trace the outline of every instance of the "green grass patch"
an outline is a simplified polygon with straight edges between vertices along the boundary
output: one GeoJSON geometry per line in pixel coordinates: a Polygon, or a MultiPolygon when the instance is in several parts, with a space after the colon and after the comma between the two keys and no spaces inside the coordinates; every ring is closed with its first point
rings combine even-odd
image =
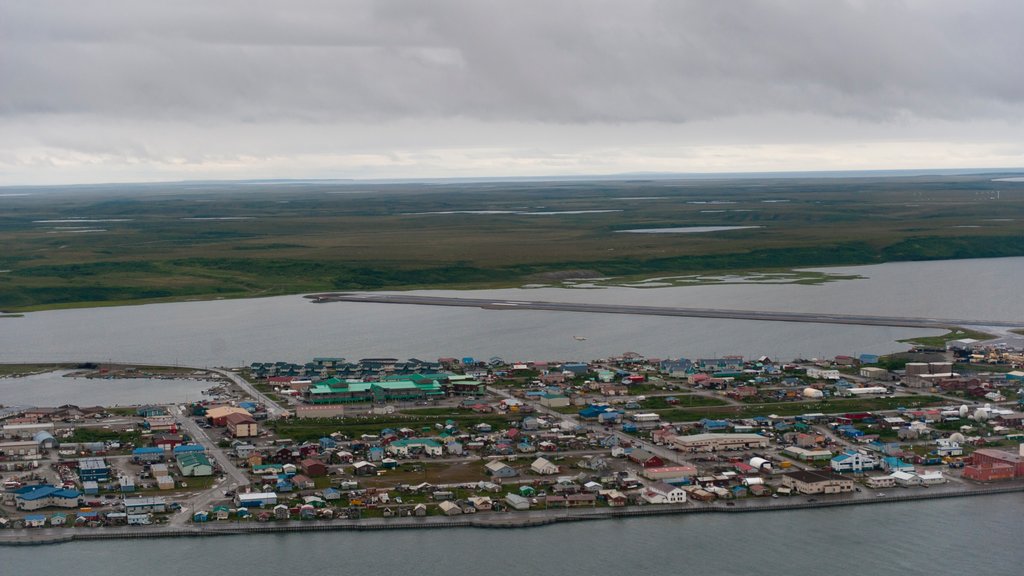
{"type": "Polygon", "coordinates": [[[969,338],[980,340],[986,340],[996,338],[994,335],[976,331],[960,328],[955,328],[942,335],[936,336],[925,336],[899,340],[899,342],[915,344],[928,347],[940,348],[944,348],[947,342],[954,340],[969,338]]]}
{"type": "Polygon", "coordinates": [[[57,364],[0,364],[0,376],[22,376],[46,372],[73,367],[73,365],[57,364]]]}

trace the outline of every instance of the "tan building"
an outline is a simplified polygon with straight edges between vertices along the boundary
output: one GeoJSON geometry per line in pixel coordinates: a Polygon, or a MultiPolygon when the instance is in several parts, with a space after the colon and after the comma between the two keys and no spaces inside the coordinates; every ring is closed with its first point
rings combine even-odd
{"type": "Polygon", "coordinates": [[[247,414],[234,413],[229,415],[224,419],[229,433],[234,437],[238,438],[243,437],[252,437],[258,435],[258,427],[256,421],[251,415],[247,414]]]}
{"type": "Polygon", "coordinates": [[[707,433],[687,436],[675,436],[671,442],[681,451],[698,452],[704,452],[728,450],[736,450],[769,447],[769,438],[757,434],[743,433],[730,434],[726,433],[707,433]]]}
{"type": "Polygon", "coordinates": [[[791,488],[802,494],[835,494],[853,491],[854,483],[852,479],[828,472],[808,471],[796,471],[780,475],[783,486],[791,488]]]}

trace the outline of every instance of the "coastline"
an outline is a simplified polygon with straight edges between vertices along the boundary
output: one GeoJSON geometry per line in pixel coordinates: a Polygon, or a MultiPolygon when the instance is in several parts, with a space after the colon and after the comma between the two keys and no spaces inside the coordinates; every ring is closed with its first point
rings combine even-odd
{"type": "Polygon", "coordinates": [[[539,510],[521,513],[485,514],[456,518],[440,516],[386,519],[289,521],[282,523],[253,523],[240,524],[236,522],[193,524],[186,528],[161,526],[146,529],[130,528],[80,528],[7,530],[0,533],[0,546],[29,546],[93,540],[198,537],[295,532],[355,530],[385,530],[463,528],[515,529],[549,525],[565,522],[633,518],[676,514],[743,513],[782,511],[878,504],[887,504],[939,499],[1018,493],[1024,492],[1024,482],[1017,481],[998,486],[960,487],[954,489],[930,488],[925,492],[879,497],[847,495],[835,500],[809,501],[805,496],[792,496],[793,502],[779,502],[766,499],[748,499],[731,506],[721,503],[710,505],[652,505],[629,509],[614,508],[539,510]]]}

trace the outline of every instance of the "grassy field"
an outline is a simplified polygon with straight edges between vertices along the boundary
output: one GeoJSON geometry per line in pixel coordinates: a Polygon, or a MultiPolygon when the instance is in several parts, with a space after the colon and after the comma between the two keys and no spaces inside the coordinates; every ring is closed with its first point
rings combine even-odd
{"type": "Polygon", "coordinates": [[[482,287],[559,283],[573,277],[613,277],[617,284],[659,277],[678,277],[670,282],[728,281],[732,273],[763,271],[762,281],[818,282],[823,278],[779,275],[793,268],[895,261],[1024,255],[1024,235],[1016,221],[1024,219],[1024,185],[994,181],[986,176],[824,178],[741,180],[659,180],[426,184],[258,183],[192,183],[4,189],[28,195],[4,197],[0,217],[0,310],[15,311],[86,305],[114,305],[154,301],[264,296],[311,291],[482,287]],[[701,234],[631,234],[622,230],[681,226],[752,226],[742,230],[701,234]]]}
{"type": "Polygon", "coordinates": [[[950,341],[968,338],[979,340],[987,340],[997,337],[994,335],[966,329],[954,329],[942,335],[918,337],[909,339],[899,340],[901,342],[936,348],[945,348],[946,343],[950,341]]]}
{"type": "Polygon", "coordinates": [[[72,365],[56,364],[0,364],[0,376],[21,376],[46,372],[66,368],[72,367],[72,365]]]}

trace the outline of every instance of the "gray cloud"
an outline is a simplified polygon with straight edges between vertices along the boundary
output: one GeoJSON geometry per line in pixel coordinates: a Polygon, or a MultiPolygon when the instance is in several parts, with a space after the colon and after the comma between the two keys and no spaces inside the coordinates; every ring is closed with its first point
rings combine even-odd
{"type": "MultiPolygon", "coordinates": [[[[221,146],[269,156],[315,153],[278,137],[288,133],[322,143],[321,152],[355,154],[361,140],[379,148],[427,150],[431,140],[377,125],[419,126],[452,145],[486,150],[520,145],[518,132],[559,144],[557,154],[581,153],[591,124],[617,128],[601,145],[644,141],[646,135],[690,145],[705,137],[722,138],[715,126],[728,127],[736,145],[820,140],[818,125],[832,123],[860,141],[941,133],[941,138],[957,139],[947,123],[988,126],[1001,121],[1018,128],[1024,111],[1024,77],[1016,71],[1024,51],[1024,3],[1013,0],[684,1],[340,2],[84,2],[79,1],[0,2],[0,132],[0,175],[20,173],[33,154],[105,154],[99,165],[121,158],[160,159],[217,155],[221,146]],[[251,138],[210,143],[211,130],[228,135],[250,132],[251,138]],[[757,126],[786,126],[781,134],[757,130],[757,126]],[[499,125],[513,135],[507,139],[492,130],[499,125]]],[[[1007,134],[998,128],[977,137],[974,142],[1007,141],[1007,134]]]]}

